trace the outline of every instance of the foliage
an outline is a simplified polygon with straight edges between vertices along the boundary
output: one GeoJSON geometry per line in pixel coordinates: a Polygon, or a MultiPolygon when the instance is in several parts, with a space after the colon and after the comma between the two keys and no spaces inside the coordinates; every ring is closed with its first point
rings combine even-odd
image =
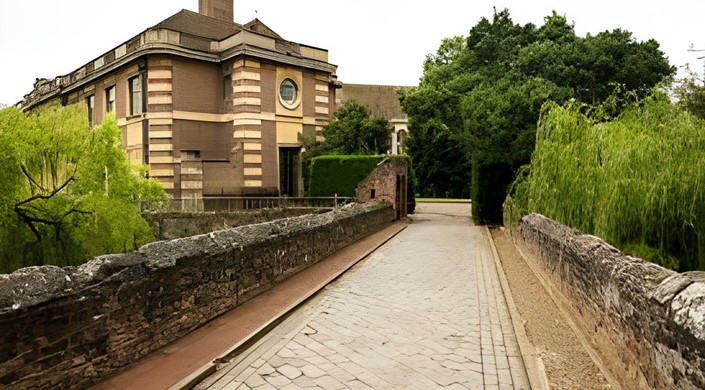
{"type": "MultiPolygon", "coordinates": [[[[325,193],[327,197],[336,193],[337,188],[335,183],[330,183],[331,187],[321,181],[322,177],[313,173],[313,162],[317,157],[329,155],[337,156],[344,155],[375,155],[388,153],[391,145],[391,125],[384,117],[372,117],[368,109],[353,99],[344,102],[335,115],[334,119],[323,129],[324,140],[305,144],[306,151],[303,155],[303,164],[304,185],[309,196],[322,196],[317,194],[325,193]],[[316,177],[317,183],[312,184],[311,179],[316,177]]],[[[355,185],[349,183],[343,186],[347,194],[352,190],[352,195],[345,196],[354,196],[355,185]]],[[[337,178],[338,172],[329,178],[337,178]]]]}
{"type": "Polygon", "coordinates": [[[406,151],[412,159],[417,179],[417,194],[423,197],[458,198],[469,198],[469,181],[470,161],[467,154],[467,140],[464,136],[462,118],[458,115],[460,98],[475,83],[471,80],[465,80],[459,76],[464,74],[459,62],[461,57],[466,51],[466,41],[463,37],[457,36],[452,38],[444,39],[436,54],[427,56],[424,65],[424,74],[418,87],[401,89],[399,93],[400,102],[404,110],[409,116],[409,125],[410,135],[406,144],[406,151]]]}
{"type": "Polygon", "coordinates": [[[594,36],[589,34],[584,38],[576,37],[572,27],[567,25],[565,17],[559,16],[554,13],[551,17],[546,18],[546,24],[538,32],[549,36],[553,39],[540,39],[521,49],[518,59],[518,66],[523,74],[542,78],[553,81],[557,86],[570,89],[574,98],[587,103],[598,103],[603,101],[613,93],[612,84],[616,83],[623,86],[625,91],[631,91],[642,99],[649,93],[651,88],[663,80],[664,76],[672,75],[676,70],[667,62],[657,42],[652,39],[642,42],[636,42],[629,31],[618,29],[601,32],[594,36]]]}
{"type": "Polygon", "coordinates": [[[688,67],[686,66],[685,70],[688,76],[674,82],[671,88],[671,93],[681,106],[688,110],[692,114],[702,119],[705,119],[705,78],[693,71],[688,67]]]}
{"type": "Polygon", "coordinates": [[[493,83],[482,83],[464,96],[461,103],[461,111],[465,119],[466,133],[472,155],[482,164],[505,164],[515,169],[528,162],[534,146],[536,122],[541,105],[548,100],[565,100],[567,94],[551,82],[541,78],[523,76],[519,74],[507,75],[493,83]]]}
{"type": "Polygon", "coordinates": [[[670,102],[664,93],[656,92],[640,103],[628,105],[618,118],[608,122],[597,122],[580,112],[586,107],[574,101],[562,106],[549,102],[543,109],[537,136],[537,144],[530,165],[513,185],[506,204],[521,213],[537,212],[590,234],[595,234],[621,248],[670,268],[681,271],[705,269],[705,191],[705,122],[670,102]]]}
{"type": "Polygon", "coordinates": [[[323,130],[324,141],[321,146],[325,151],[341,154],[386,154],[390,148],[390,123],[383,117],[371,117],[369,110],[352,99],[343,103],[336,113],[334,118],[323,130]]]}
{"type": "Polygon", "coordinates": [[[309,196],[335,196],[354,197],[357,184],[368,176],[374,169],[386,156],[340,155],[326,155],[314,158],[311,163],[309,185],[309,196]]]}
{"type": "MultiPolygon", "coordinates": [[[[514,24],[507,9],[495,13],[492,19],[483,18],[471,28],[466,39],[458,37],[443,40],[436,54],[428,56],[424,64],[424,73],[418,88],[403,91],[400,100],[409,117],[411,135],[408,151],[414,161],[422,194],[428,187],[438,192],[434,177],[438,166],[444,167],[453,180],[443,180],[445,193],[467,193],[470,160],[481,165],[475,172],[486,171],[487,177],[506,182],[473,188],[473,202],[480,211],[473,214],[476,221],[496,222],[497,208],[506,195],[506,188],[519,168],[528,162],[535,145],[536,125],[542,104],[550,99],[561,104],[572,98],[599,105],[611,97],[616,89],[638,99],[644,97],[652,87],[674,72],[656,41],[637,42],[628,31],[618,29],[584,37],[577,36],[565,17],[554,12],[545,18],[542,26],[514,24]],[[439,133],[446,142],[432,142],[439,133]],[[507,167],[513,171],[511,175],[504,175],[507,167]],[[418,134],[419,140],[411,142],[418,134]],[[481,208],[479,202],[487,203],[481,208]]],[[[605,106],[605,114],[618,115],[623,106],[605,106]]],[[[479,185],[481,174],[472,182],[479,185]]]]}
{"type": "Polygon", "coordinates": [[[311,143],[304,143],[303,148],[305,149],[302,154],[302,173],[304,184],[304,191],[307,196],[310,196],[309,192],[311,173],[311,167],[313,159],[317,157],[331,153],[321,141],[315,141],[311,143]]]}
{"type": "Polygon", "coordinates": [[[456,162],[466,160],[465,152],[461,146],[464,141],[460,139],[444,124],[438,120],[430,120],[422,126],[414,130],[413,136],[408,138],[406,147],[414,156],[413,161],[418,182],[423,184],[417,187],[419,195],[424,197],[445,198],[468,198],[469,187],[465,184],[469,175],[469,164],[460,164],[456,162]]]}
{"type": "Polygon", "coordinates": [[[166,199],[166,194],[159,184],[138,174],[129,166],[119,140],[119,130],[113,117],[93,129],[89,128],[85,108],[49,106],[27,117],[15,108],[0,109],[0,164],[0,263],[0,272],[8,272],[24,266],[50,264],[63,266],[79,264],[99,254],[120,252],[134,249],[154,239],[145,221],[141,219],[134,204],[135,200],[146,198],[166,199]]]}

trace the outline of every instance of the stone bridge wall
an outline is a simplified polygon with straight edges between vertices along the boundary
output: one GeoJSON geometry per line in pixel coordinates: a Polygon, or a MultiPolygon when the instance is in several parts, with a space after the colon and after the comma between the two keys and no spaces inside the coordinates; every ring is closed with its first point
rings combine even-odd
{"type": "Polygon", "coordinates": [[[705,389],[705,272],[677,273],[623,253],[596,237],[584,234],[539,215],[533,214],[523,218],[519,226],[519,245],[532,261],[537,263],[552,286],[561,292],[578,326],[601,356],[602,360],[625,389],[705,389]]]}
{"type": "Polygon", "coordinates": [[[328,213],[296,217],[241,227],[185,238],[148,244],[133,253],[102,256],[78,267],[59,268],[50,266],[25,268],[8,275],[0,275],[0,388],[15,389],[38,388],[84,388],[113,372],[134,362],[149,353],[181,337],[215,317],[235,307],[290,275],[347,245],[389,224],[394,219],[394,211],[387,205],[350,205],[328,213]]]}
{"type": "Polygon", "coordinates": [[[291,208],[283,209],[272,208],[268,209],[247,210],[228,212],[209,212],[193,213],[179,212],[157,213],[145,213],[141,215],[147,221],[154,235],[157,240],[168,240],[185,237],[241,226],[266,222],[278,219],[286,218],[308,214],[316,214],[328,211],[324,209],[313,209],[291,208]]]}

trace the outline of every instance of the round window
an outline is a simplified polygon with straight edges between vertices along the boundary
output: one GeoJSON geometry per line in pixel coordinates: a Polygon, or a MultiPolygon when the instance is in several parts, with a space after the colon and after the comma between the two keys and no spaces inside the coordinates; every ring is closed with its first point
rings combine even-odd
{"type": "Polygon", "coordinates": [[[294,105],[297,101],[298,89],[296,84],[293,80],[289,79],[285,79],[280,85],[280,89],[279,94],[281,102],[286,106],[290,107],[294,105]]]}

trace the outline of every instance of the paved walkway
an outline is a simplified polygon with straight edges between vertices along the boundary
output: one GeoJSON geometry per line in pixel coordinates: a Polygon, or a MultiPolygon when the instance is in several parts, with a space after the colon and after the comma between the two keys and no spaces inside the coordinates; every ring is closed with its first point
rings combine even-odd
{"type": "Polygon", "coordinates": [[[216,362],[245,349],[250,344],[264,334],[281,319],[322,288],[397,234],[409,224],[405,220],[393,224],[350,245],[282,281],[273,287],[232,310],[216,318],[180,339],[152,353],[132,366],[93,386],[91,390],[119,390],[128,389],[151,390],[184,390],[189,389],[202,378],[206,377],[218,366],[216,362]]]}
{"type": "Polygon", "coordinates": [[[498,278],[486,230],[471,224],[468,204],[443,204],[423,203],[418,206],[411,225],[294,313],[268,335],[196,387],[200,389],[388,389],[530,389],[498,278]]]}

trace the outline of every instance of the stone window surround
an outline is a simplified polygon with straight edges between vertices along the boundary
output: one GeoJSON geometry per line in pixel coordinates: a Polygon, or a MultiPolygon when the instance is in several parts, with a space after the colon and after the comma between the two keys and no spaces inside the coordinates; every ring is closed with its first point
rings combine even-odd
{"type": "Polygon", "coordinates": [[[139,115],[144,113],[145,92],[143,84],[143,75],[140,73],[128,78],[129,102],[129,116],[139,115]]]}
{"type": "Polygon", "coordinates": [[[279,84],[279,90],[278,95],[281,105],[290,110],[297,108],[301,101],[300,97],[301,93],[300,89],[296,81],[289,77],[285,77],[279,84]],[[293,92],[292,97],[284,96],[285,93],[289,93],[293,92]]]}
{"type": "Polygon", "coordinates": [[[95,122],[94,116],[95,112],[95,96],[96,95],[92,94],[88,96],[85,99],[87,107],[88,115],[89,126],[92,128],[95,122]]]}
{"type": "Polygon", "coordinates": [[[116,87],[114,84],[105,88],[105,97],[106,105],[105,103],[106,113],[112,112],[115,112],[116,94],[116,87]]]}

